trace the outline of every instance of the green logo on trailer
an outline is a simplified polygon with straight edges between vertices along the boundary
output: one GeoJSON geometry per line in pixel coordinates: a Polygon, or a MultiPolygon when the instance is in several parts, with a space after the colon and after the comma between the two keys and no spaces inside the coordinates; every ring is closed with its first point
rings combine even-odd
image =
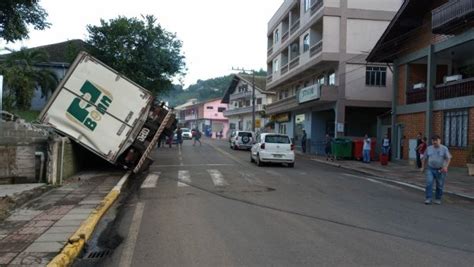
{"type": "Polygon", "coordinates": [[[102,117],[106,112],[113,100],[111,94],[104,89],[99,87],[88,81],[86,81],[81,88],[80,91],[82,94],[80,97],[76,97],[72,102],[67,110],[67,117],[71,120],[79,124],[89,130],[94,131],[102,117]]]}

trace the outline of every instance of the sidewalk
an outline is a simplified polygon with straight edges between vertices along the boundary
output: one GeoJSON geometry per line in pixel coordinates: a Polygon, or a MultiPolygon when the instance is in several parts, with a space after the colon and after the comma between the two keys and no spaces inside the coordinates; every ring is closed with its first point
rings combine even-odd
{"type": "Polygon", "coordinates": [[[0,223],[0,266],[7,265],[45,265],[59,253],[71,236],[111,190],[122,177],[123,173],[96,173],[79,175],[67,181],[65,185],[53,189],[30,201],[21,207],[14,210],[11,215],[0,223]]]}
{"type": "MultiPolygon", "coordinates": [[[[420,170],[409,164],[404,161],[390,161],[387,166],[382,166],[379,161],[375,161],[368,164],[360,161],[352,160],[348,160],[326,161],[326,157],[323,156],[303,154],[297,150],[297,155],[303,157],[322,163],[351,170],[356,171],[372,176],[408,184],[420,187],[424,190],[425,184],[425,175],[420,172],[420,170]]],[[[451,167],[446,179],[444,189],[445,193],[450,194],[469,199],[474,200],[474,176],[468,176],[466,168],[457,168],[451,167]]]]}

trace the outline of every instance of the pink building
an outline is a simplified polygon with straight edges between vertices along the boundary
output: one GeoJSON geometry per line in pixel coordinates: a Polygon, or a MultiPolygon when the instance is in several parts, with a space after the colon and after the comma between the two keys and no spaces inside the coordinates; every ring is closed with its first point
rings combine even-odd
{"type": "Polygon", "coordinates": [[[205,136],[209,136],[216,139],[216,133],[222,132],[223,137],[227,136],[227,133],[229,129],[229,124],[228,119],[224,117],[223,112],[227,110],[228,106],[229,105],[221,103],[221,98],[215,99],[197,103],[193,105],[186,107],[184,111],[185,126],[191,128],[191,129],[198,128],[205,136]]]}

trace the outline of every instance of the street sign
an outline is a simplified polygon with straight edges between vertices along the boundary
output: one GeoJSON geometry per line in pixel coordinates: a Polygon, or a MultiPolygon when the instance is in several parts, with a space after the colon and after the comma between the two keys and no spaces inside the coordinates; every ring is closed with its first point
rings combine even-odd
{"type": "Polygon", "coordinates": [[[261,128],[261,123],[260,119],[256,119],[255,122],[255,128],[261,128]]]}

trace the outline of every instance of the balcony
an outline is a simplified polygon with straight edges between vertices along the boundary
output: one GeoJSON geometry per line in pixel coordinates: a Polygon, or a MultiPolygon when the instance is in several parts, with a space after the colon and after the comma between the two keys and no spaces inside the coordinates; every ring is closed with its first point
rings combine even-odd
{"type": "Polygon", "coordinates": [[[271,74],[267,75],[267,83],[268,83],[272,82],[273,78],[273,76],[274,75],[271,74]]]}
{"type": "Polygon", "coordinates": [[[469,96],[474,95],[474,78],[470,78],[468,79],[462,80],[454,82],[448,84],[436,85],[434,89],[434,100],[440,100],[459,97],[469,96]]]}
{"type": "Polygon", "coordinates": [[[296,57],[290,61],[289,66],[289,70],[291,70],[299,65],[300,61],[299,63],[300,57],[298,56],[296,57]]]}
{"type": "Polygon", "coordinates": [[[273,52],[273,46],[271,47],[267,50],[267,56],[269,57],[273,52]]]}
{"type": "Polygon", "coordinates": [[[289,69],[289,65],[287,64],[286,64],[282,66],[280,72],[280,76],[281,76],[287,73],[289,69]]]}
{"type": "Polygon", "coordinates": [[[281,43],[283,43],[288,39],[289,35],[289,31],[285,31],[287,32],[283,33],[281,41],[281,43]]]}
{"type": "Polygon", "coordinates": [[[297,107],[298,105],[297,99],[296,96],[290,96],[290,97],[279,100],[270,104],[266,105],[266,113],[269,114],[274,114],[288,111],[297,107]]]}
{"type": "Polygon", "coordinates": [[[412,90],[407,90],[406,95],[406,104],[413,104],[426,102],[427,94],[427,90],[425,89],[410,89],[412,90]]]}
{"type": "Polygon", "coordinates": [[[184,121],[185,119],[185,121],[196,120],[197,118],[197,114],[188,114],[190,115],[185,115],[184,121]]]}
{"type": "Polygon", "coordinates": [[[252,91],[245,91],[247,92],[242,92],[234,94],[231,94],[229,97],[230,100],[242,99],[243,98],[248,98],[252,96],[252,91]]]}
{"type": "Polygon", "coordinates": [[[290,29],[290,34],[293,34],[299,29],[300,25],[300,19],[297,19],[292,25],[290,29]]]}
{"type": "Polygon", "coordinates": [[[315,1],[311,7],[311,16],[315,14],[323,5],[323,0],[318,0],[316,1],[315,1]]]}
{"type": "Polygon", "coordinates": [[[458,25],[464,24],[466,19],[474,17],[474,1],[470,0],[453,0],[433,10],[432,11],[432,29],[433,33],[438,34],[449,34],[456,29],[458,25]]]}
{"type": "Polygon", "coordinates": [[[322,50],[322,40],[312,46],[310,49],[310,57],[312,57],[321,52],[322,50]]]}
{"type": "MultiPolygon", "coordinates": [[[[246,107],[236,108],[227,110],[223,112],[223,115],[226,117],[235,115],[239,115],[243,114],[252,113],[252,106],[248,106],[246,107]]],[[[263,105],[264,104],[259,104],[255,106],[255,111],[258,112],[262,111],[264,110],[263,105]]]]}

